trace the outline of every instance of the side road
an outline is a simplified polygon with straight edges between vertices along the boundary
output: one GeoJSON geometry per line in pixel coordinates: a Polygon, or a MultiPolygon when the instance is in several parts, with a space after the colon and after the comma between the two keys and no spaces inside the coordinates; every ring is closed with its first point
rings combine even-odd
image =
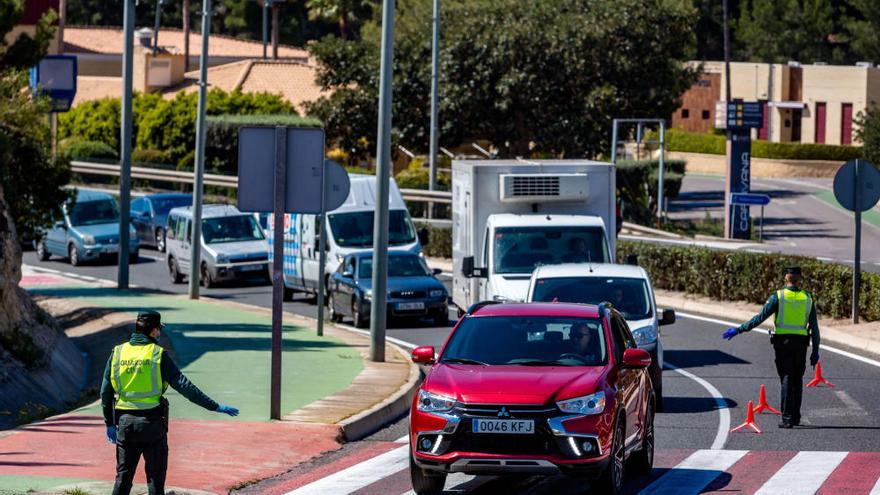
{"type": "MultiPolygon", "coordinates": [[[[83,382],[94,382],[103,370],[109,348],[129,333],[136,311],[148,307],[160,311],[167,325],[163,344],[190,379],[216,400],[239,407],[241,415],[235,419],[202,410],[171,390],[168,396],[171,403],[169,489],[177,493],[222,493],[284,472],[309,459],[367,433],[406,410],[419,377],[418,368],[409,361],[407,352],[391,344],[386,350],[387,363],[368,362],[369,340],[361,335],[327,325],[324,337],[316,337],[313,320],[286,314],[283,339],[282,410],[287,412],[282,421],[268,421],[269,385],[270,311],[260,308],[207,298],[195,302],[184,297],[134,290],[119,292],[107,285],[26,271],[21,284],[39,299],[41,305],[63,321],[68,334],[88,355],[90,372],[83,382]]],[[[0,433],[0,493],[59,493],[78,487],[86,493],[108,493],[115,472],[114,447],[106,442],[99,404],[93,403],[74,411],[0,433]]],[[[145,483],[142,471],[135,482],[145,483]]]]}

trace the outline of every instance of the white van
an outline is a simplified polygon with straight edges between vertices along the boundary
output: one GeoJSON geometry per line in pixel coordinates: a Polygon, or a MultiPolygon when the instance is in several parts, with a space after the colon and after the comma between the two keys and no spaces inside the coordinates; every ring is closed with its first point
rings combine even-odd
{"type": "MultiPolygon", "coordinates": [[[[376,202],[376,177],[370,175],[350,174],[350,192],[344,204],[328,213],[324,224],[327,229],[327,261],[324,274],[325,283],[347,254],[371,250],[373,246],[373,221],[376,202]]],[[[320,227],[315,214],[286,214],[285,218],[283,278],[285,289],[284,298],[289,301],[295,292],[317,294],[319,271],[319,249],[320,227]]],[[[417,232],[396,183],[392,177],[390,181],[389,214],[389,249],[421,254],[423,242],[427,242],[426,232],[417,232]]],[[[267,223],[268,238],[264,248],[268,255],[270,271],[273,258],[272,246],[274,234],[274,220],[270,214],[267,223]]]]}
{"type": "MultiPolygon", "coordinates": [[[[253,277],[267,278],[268,270],[268,259],[265,247],[266,236],[253,215],[242,213],[232,205],[203,205],[202,212],[201,266],[200,281],[208,289],[219,282],[233,279],[253,277]]],[[[190,275],[193,215],[192,207],[179,207],[171,210],[168,214],[166,229],[166,260],[171,278],[174,283],[181,283],[185,277],[190,275]]]]}

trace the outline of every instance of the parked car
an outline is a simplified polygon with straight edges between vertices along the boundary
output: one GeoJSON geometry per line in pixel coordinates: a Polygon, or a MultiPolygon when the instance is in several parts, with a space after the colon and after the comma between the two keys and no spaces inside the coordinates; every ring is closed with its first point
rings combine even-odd
{"type": "Polygon", "coordinates": [[[131,204],[131,221],[137,232],[138,238],[142,245],[149,245],[157,248],[159,252],[165,252],[165,229],[167,221],[167,216],[170,210],[176,207],[192,206],[192,198],[191,194],[173,193],[160,193],[147,195],[133,200],[131,204]]]}
{"type": "MultiPolygon", "coordinates": [[[[430,270],[420,255],[404,252],[392,251],[388,253],[387,305],[389,318],[411,318],[430,317],[437,326],[446,325],[448,321],[448,294],[444,286],[435,276],[440,273],[439,269],[430,270]]],[[[372,252],[356,252],[346,256],[329,281],[329,304],[331,319],[338,322],[345,316],[351,316],[356,327],[364,327],[369,325],[372,294],[372,252]]]]}
{"type": "Polygon", "coordinates": [[[418,347],[411,352],[414,363],[431,366],[412,403],[410,418],[410,473],[415,493],[441,493],[447,473],[587,476],[596,479],[596,493],[616,494],[622,490],[628,460],[638,473],[649,473],[653,464],[655,403],[649,375],[650,355],[639,347],[619,311],[603,306],[557,303],[477,303],[460,319],[436,360],[434,347],[418,347]]]}
{"type": "Polygon", "coordinates": [[[649,369],[656,399],[657,410],[662,410],[662,386],[663,350],[660,326],[672,324],[676,321],[674,309],[657,309],[651,281],[646,271],[642,267],[632,265],[580,263],[538,267],[532,274],[528,292],[527,302],[562,302],[596,304],[603,302],[609,303],[624,316],[640,349],[648,351],[653,361],[649,369]]]}
{"type": "MultiPolygon", "coordinates": [[[[119,211],[118,204],[114,196],[104,192],[85,189],[78,189],[75,201],[71,204],[62,205],[63,218],[57,222],[37,240],[35,246],[38,258],[42,261],[47,261],[53,255],[67,258],[74,267],[84,262],[93,261],[101,258],[119,256],[119,211]]],[[[129,246],[130,262],[137,262],[139,255],[139,244],[133,227],[129,226],[130,238],[129,246]]]]}
{"type": "MultiPolygon", "coordinates": [[[[218,282],[251,277],[259,277],[265,280],[268,272],[268,258],[265,246],[265,235],[253,215],[241,212],[233,206],[225,205],[204,205],[202,209],[202,224],[200,282],[207,288],[214,287],[218,282]]],[[[190,275],[193,217],[192,207],[173,208],[169,213],[166,226],[166,260],[173,283],[181,283],[185,277],[190,275]]]]}

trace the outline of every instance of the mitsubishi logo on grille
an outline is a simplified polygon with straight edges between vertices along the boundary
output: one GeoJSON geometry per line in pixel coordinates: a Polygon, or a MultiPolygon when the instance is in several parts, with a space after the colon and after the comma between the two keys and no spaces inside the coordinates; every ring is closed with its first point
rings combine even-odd
{"type": "Polygon", "coordinates": [[[509,418],[510,414],[506,408],[507,407],[502,407],[498,413],[497,416],[500,418],[509,418]]]}

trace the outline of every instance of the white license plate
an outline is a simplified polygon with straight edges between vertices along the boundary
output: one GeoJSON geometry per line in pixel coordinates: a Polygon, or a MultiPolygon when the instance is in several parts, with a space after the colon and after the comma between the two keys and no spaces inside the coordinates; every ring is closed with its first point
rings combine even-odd
{"type": "Polygon", "coordinates": [[[102,248],[102,252],[105,253],[117,253],[118,251],[118,246],[116,245],[111,245],[102,248]]]}
{"type": "Polygon", "coordinates": [[[519,434],[530,434],[534,433],[534,420],[494,419],[474,419],[472,422],[472,432],[477,433],[519,434]]]}
{"type": "Polygon", "coordinates": [[[263,266],[254,264],[255,265],[244,265],[237,268],[241,271],[256,271],[258,270],[263,266]]]}
{"type": "Polygon", "coordinates": [[[405,302],[403,303],[397,303],[397,310],[424,310],[424,302],[405,302]]]}

